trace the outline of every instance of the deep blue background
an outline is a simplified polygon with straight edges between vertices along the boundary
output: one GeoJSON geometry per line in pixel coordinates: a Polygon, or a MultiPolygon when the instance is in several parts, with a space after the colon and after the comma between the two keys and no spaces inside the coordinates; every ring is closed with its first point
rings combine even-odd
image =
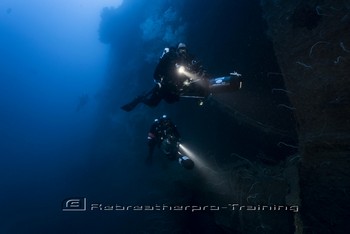
{"type": "Polygon", "coordinates": [[[293,120],[290,112],[276,108],[277,103],[289,103],[284,95],[271,93],[271,88],[283,88],[282,78],[266,74],[278,71],[271,43],[265,34],[266,27],[262,18],[258,1],[229,0],[209,1],[152,1],[126,0],[120,8],[110,8],[111,14],[106,18],[98,18],[103,6],[88,9],[88,4],[73,4],[69,6],[55,2],[21,6],[9,3],[0,5],[0,83],[0,139],[1,233],[132,233],[176,230],[182,226],[188,230],[209,230],[218,232],[211,214],[187,214],[149,213],[61,212],[62,200],[71,197],[87,197],[89,202],[117,203],[131,205],[179,202],[194,204],[198,201],[201,193],[193,182],[200,180],[196,172],[185,172],[178,165],[159,158],[150,169],[143,164],[147,149],[145,137],[153,119],[164,113],[169,114],[177,124],[185,140],[203,155],[217,154],[219,161],[230,161],[230,154],[236,152],[252,159],[257,155],[263,154],[273,162],[277,162],[290,153],[276,147],[276,142],[287,139],[272,134],[268,139],[264,133],[245,123],[238,123],[222,110],[210,105],[200,108],[192,101],[183,101],[172,106],[162,103],[156,110],[141,106],[131,113],[124,113],[118,108],[140,93],[152,88],[152,73],[163,47],[184,41],[192,53],[196,54],[213,76],[220,75],[236,70],[245,76],[245,86],[241,93],[218,97],[217,100],[257,121],[269,120],[268,125],[274,125],[293,134],[293,120]],[[76,110],[83,95],[89,95],[88,102],[76,110]],[[85,16],[87,11],[96,13],[85,16]],[[199,223],[207,223],[200,228],[199,223]]]}

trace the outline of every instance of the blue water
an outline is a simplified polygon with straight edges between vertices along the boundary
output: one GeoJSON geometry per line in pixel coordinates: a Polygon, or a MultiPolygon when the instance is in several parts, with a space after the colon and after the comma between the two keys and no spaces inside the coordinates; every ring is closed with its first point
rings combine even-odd
{"type": "MultiPolygon", "coordinates": [[[[236,69],[250,77],[246,83],[248,93],[257,93],[272,100],[270,88],[284,86],[281,81],[262,81],[261,74],[278,70],[271,46],[264,33],[265,28],[258,2],[224,0],[212,2],[192,1],[156,1],[124,0],[121,6],[119,1],[102,1],[98,4],[72,0],[70,4],[59,1],[29,1],[25,3],[5,0],[0,3],[0,161],[0,233],[157,233],[168,232],[183,233],[184,229],[195,233],[226,233],[215,224],[212,213],[190,213],[156,212],[106,211],[66,212],[61,210],[65,200],[71,198],[87,198],[88,208],[91,203],[117,205],[192,204],[199,203],[200,189],[192,182],[199,180],[195,172],[186,172],[175,163],[158,158],[151,168],[143,165],[147,150],[146,139],[148,129],[154,118],[164,113],[171,115],[185,138],[199,151],[216,151],[229,156],[234,144],[238,152],[253,156],[262,150],[271,153],[276,161],[281,160],[284,156],[281,152],[277,152],[262,143],[259,134],[243,129],[225,117],[216,116],[215,111],[207,107],[198,110],[193,102],[170,105],[162,104],[154,110],[141,106],[131,113],[124,113],[118,108],[140,93],[152,87],[152,72],[163,47],[185,41],[213,75],[221,75],[236,69]],[[102,7],[115,7],[109,26],[100,26],[102,7]],[[210,121],[207,133],[203,134],[203,128],[210,121]],[[227,130],[221,137],[217,129],[227,130]]],[[[279,97],[281,101],[286,101],[286,97],[279,97]]]]}

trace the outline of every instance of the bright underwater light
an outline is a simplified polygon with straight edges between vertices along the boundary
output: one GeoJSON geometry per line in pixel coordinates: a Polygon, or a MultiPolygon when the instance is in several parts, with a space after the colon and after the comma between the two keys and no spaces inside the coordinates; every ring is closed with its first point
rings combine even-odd
{"type": "Polygon", "coordinates": [[[177,70],[179,74],[184,75],[191,79],[194,79],[195,78],[194,74],[193,74],[187,70],[185,66],[179,65],[177,65],[177,70]]]}
{"type": "Polygon", "coordinates": [[[213,190],[220,193],[224,194],[228,192],[229,186],[227,186],[227,180],[222,173],[218,170],[213,169],[213,167],[209,162],[202,158],[187,147],[182,144],[179,145],[181,151],[187,156],[194,162],[195,167],[198,171],[203,177],[206,181],[208,186],[213,190]]]}
{"type": "Polygon", "coordinates": [[[188,86],[192,83],[196,82],[200,80],[199,77],[192,73],[187,70],[186,69],[184,66],[180,65],[181,66],[177,66],[177,70],[180,75],[184,75],[186,77],[190,79],[187,79],[183,82],[184,86],[188,86]]]}
{"type": "Polygon", "coordinates": [[[179,145],[181,151],[187,156],[191,159],[192,159],[195,164],[195,168],[196,167],[201,170],[204,169],[209,169],[211,170],[207,163],[187,147],[182,144],[179,145]]]}
{"type": "Polygon", "coordinates": [[[178,67],[178,71],[180,74],[184,74],[185,70],[185,67],[184,66],[180,66],[178,67]]]}

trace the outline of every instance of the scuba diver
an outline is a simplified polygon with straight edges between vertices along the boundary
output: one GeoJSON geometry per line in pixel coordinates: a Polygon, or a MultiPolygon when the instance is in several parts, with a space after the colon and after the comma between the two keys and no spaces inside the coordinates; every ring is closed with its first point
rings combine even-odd
{"type": "Polygon", "coordinates": [[[136,107],[140,102],[148,106],[153,107],[157,106],[162,99],[169,103],[173,103],[179,101],[180,97],[183,94],[195,93],[195,95],[205,99],[209,94],[209,83],[207,78],[205,72],[199,62],[194,59],[194,56],[188,53],[186,45],[183,43],[179,43],[177,47],[173,47],[165,48],[155,69],[153,77],[156,84],[154,88],[144,95],[139,96],[131,102],[121,107],[124,111],[130,111],[136,107]]]}
{"type": "Polygon", "coordinates": [[[156,67],[153,77],[156,84],[157,85],[144,95],[139,96],[129,103],[121,107],[123,110],[128,112],[132,110],[140,103],[153,107],[157,106],[161,100],[165,100],[168,103],[173,103],[179,101],[180,97],[198,99],[200,106],[204,100],[212,94],[235,91],[241,89],[242,85],[241,74],[234,72],[227,76],[213,78],[209,78],[206,72],[197,60],[196,61],[192,55],[188,53],[186,45],[183,43],[179,43],[177,47],[165,48],[159,62],[156,67]]]}
{"type": "Polygon", "coordinates": [[[155,119],[153,123],[150,128],[148,135],[148,146],[149,150],[148,155],[146,161],[148,164],[152,163],[153,155],[156,146],[158,146],[161,150],[167,157],[168,159],[173,160],[177,160],[184,168],[189,169],[193,169],[194,165],[193,161],[188,157],[181,154],[179,149],[180,141],[180,135],[176,127],[172,121],[165,114],[161,118],[155,119]]]}

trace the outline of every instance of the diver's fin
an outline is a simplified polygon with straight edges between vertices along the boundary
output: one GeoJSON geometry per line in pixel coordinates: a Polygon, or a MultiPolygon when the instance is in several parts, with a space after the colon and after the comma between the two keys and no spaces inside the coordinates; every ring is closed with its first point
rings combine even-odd
{"type": "Polygon", "coordinates": [[[129,112],[133,110],[137,105],[143,101],[144,97],[145,96],[138,96],[138,97],[134,99],[134,100],[129,103],[122,106],[121,109],[122,109],[127,112],[129,112]]]}
{"type": "Polygon", "coordinates": [[[148,96],[152,94],[156,88],[157,90],[158,88],[158,86],[155,86],[157,87],[153,88],[146,93],[137,97],[132,101],[129,103],[122,106],[121,109],[122,109],[127,112],[129,112],[133,110],[138,104],[146,100],[148,96]]]}

